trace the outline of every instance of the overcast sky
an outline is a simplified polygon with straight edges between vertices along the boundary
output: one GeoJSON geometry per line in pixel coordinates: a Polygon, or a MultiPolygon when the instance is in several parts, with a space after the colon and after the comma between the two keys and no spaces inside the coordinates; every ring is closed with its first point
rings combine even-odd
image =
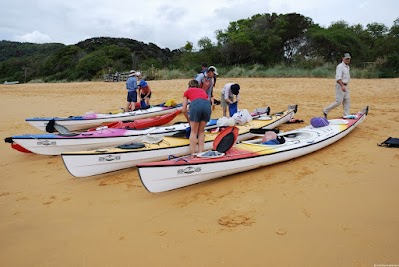
{"type": "Polygon", "coordinates": [[[92,37],[120,37],[133,39],[146,43],[152,42],[162,48],[178,49],[184,46],[188,40],[196,46],[199,38],[207,37],[215,42],[215,30],[225,30],[230,22],[251,17],[256,14],[273,13],[282,14],[295,12],[311,18],[314,22],[326,28],[333,22],[344,20],[350,25],[359,24],[365,26],[369,23],[375,22],[384,24],[388,27],[392,26],[395,19],[399,18],[399,0],[337,0],[333,1],[311,0],[220,0],[213,1],[207,0],[198,1],[186,0],[163,1],[159,0],[130,1],[116,0],[63,0],[4,0],[1,5],[0,28],[0,40],[40,43],[56,42],[71,45],[92,37]]]}

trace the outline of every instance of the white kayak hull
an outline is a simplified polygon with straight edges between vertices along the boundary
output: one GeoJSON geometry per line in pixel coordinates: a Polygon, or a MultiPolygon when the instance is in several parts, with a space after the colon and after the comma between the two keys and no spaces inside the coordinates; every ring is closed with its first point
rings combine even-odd
{"type": "MultiPolygon", "coordinates": [[[[80,152],[62,153],[61,156],[68,171],[75,177],[86,177],[106,173],[136,166],[139,163],[148,162],[167,159],[171,155],[178,156],[185,155],[190,153],[189,140],[185,138],[165,137],[163,141],[159,144],[146,144],[146,148],[136,149],[101,149],[92,151],[80,152]]],[[[240,128],[240,132],[237,140],[242,141],[256,136],[248,131],[251,129],[256,128],[272,129],[292,119],[295,114],[296,110],[288,110],[278,115],[273,115],[271,121],[255,120],[242,126],[236,126],[240,128]]],[[[204,149],[208,150],[212,148],[214,138],[218,135],[215,133],[207,133],[205,139],[205,144],[204,149]]]]}
{"type": "Polygon", "coordinates": [[[34,127],[42,131],[46,131],[46,127],[50,120],[54,119],[56,123],[65,127],[70,131],[76,131],[83,130],[99,126],[102,124],[111,122],[122,121],[136,120],[163,115],[171,113],[181,109],[181,106],[169,108],[159,107],[155,107],[147,109],[133,111],[116,114],[90,114],[82,116],[77,116],[69,118],[29,118],[25,120],[34,127]]]}
{"type": "Polygon", "coordinates": [[[167,191],[237,173],[248,171],[257,168],[285,161],[305,155],[314,152],[332,144],[341,139],[352,131],[358,125],[364,121],[368,112],[368,108],[366,108],[359,119],[346,128],[342,124],[347,124],[348,120],[330,120],[331,124],[327,126],[319,128],[309,126],[296,130],[279,134],[287,140],[284,144],[276,145],[265,145],[261,144],[261,140],[249,141],[245,141],[241,144],[238,144],[229,151],[223,157],[211,159],[200,159],[188,156],[184,159],[173,159],[165,161],[146,163],[140,163],[137,167],[140,179],[147,190],[154,193],[167,191]],[[295,137],[289,138],[290,135],[295,137]]]}
{"type": "Polygon", "coordinates": [[[147,129],[141,130],[107,129],[81,133],[76,136],[64,136],[56,134],[38,135],[28,135],[12,137],[12,141],[33,153],[45,155],[59,155],[62,153],[89,150],[100,148],[113,147],[134,142],[142,142],[144,137],[147,135],[157,136],[155,135],[170,136],[184,131],[190,125],[187,123],[186,123],[163,127],[154,127],[147,129]],[[115,134],[120,133],[120,136],[115,134]]]}

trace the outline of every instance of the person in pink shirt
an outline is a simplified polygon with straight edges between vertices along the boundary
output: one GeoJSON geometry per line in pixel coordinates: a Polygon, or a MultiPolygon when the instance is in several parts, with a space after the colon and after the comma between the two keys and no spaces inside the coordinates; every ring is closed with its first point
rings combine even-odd
{"type": "Polygon", "coordinates": [[[189,136],[191,155],[196,153],[197,142],[198,144],[198,151],[199,153],[203,152],[204,148],[205,136],[204,130],[207,123],[210,119],[211,113],[211,104],[208,99],[208,95],[203,89],[199,88],[199,83],[195,80],[191,80],[188,85],[188,89],[184,92],[183,97],[182,106],[183,104],[182,112],[185,117],[190,124],[190,138],[189,136]],[[189,113],[187,108],[188,104],[190,100],[189,113]]]}

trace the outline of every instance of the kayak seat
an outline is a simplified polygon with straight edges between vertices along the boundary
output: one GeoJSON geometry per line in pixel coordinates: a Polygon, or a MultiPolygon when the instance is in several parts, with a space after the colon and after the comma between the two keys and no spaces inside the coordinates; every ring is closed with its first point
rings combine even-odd
{"type": "Polygon", "coordinates": [[[55,122],[53,126],[54,128],[59,134],[59,135],[64,136],[75,136],[80,134],[71,132],[65,127],[56,123],[55,122]]]}
{"type": "Polygon", "coordinates": [[[137,149],[145,147],[146,146],[142,143],[136,142],[132,142],[134,143],[126,144],[125,144],[118,146],[118,148],[123,149],[137,149]]]}

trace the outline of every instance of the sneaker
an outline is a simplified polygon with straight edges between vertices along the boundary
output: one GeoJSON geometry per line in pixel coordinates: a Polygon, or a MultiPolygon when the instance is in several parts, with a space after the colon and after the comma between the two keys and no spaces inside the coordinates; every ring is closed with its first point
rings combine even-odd
{"type": "Polygon", "coordinates": [[[323,111],[323,114],[326,119],[327,119],[327,113],[323,111]]]}

